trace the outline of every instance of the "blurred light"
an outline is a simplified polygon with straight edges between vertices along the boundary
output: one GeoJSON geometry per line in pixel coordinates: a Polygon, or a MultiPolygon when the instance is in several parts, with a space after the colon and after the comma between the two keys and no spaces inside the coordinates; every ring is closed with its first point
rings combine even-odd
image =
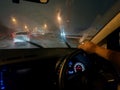
{"type": "Polygon", "coordinates": [[[28,29],[27,25],[25,25],[24,28],[27,29],[28,29]]]}
{"type": "Polygon", "coordinates": [[[57,19],[59,23],[60,25],[62,20],[60,13],[61,12],[58,12],[57,19]]]}
{"type": "Polygon", "coordinates": [[[65,37],[65,33],[63,32],[61,32],[61,36],[64,37],[65,37]]]}
{"type": "Polygon", "coordinates": [[[61,32],[61,36],[64,40],[66,35],[63,29],[61,32]]]}
{"type": "Polygon", "coordinates": [[[61,17],[59,15],[58,17],[58,21],[61,21],[61,17]]]}
{"type": "Polygon", "coordinates": [[[5,90],[5,87],[3,86],[2,85],[1,90],[5,90]]]}
{"type": "Polygon", "coordinates": [[[70,67],[74,64],[70,61],[68,64],[70,67]]]}
{"type": "Polygon", "coordinates": [[[15,17],[13,17],[11,18],[13,23],[16,24],[17,22],[15,17]]]}
{"type": "Polygon", "coordinates": [[[25,31],[29,32],[28,26],[26,25],[24,25],[25,31]]]}
{"type": "Polygon", "coordinates": [[[47,28],[47,24],[44,24],[44,28],[46,29],[47,28]]]}
{"type": "Polygon", "coordinates": [[[5,90],[5,87],[3,79],[3,73],[4,72],[0,71],[0,88],[1,90],[5,90]]]}
{"type": "Polygon", "coordinates": [[[68,71],[68,74],[73,74],[74,73],[73,69],[72,71],[68,71]]]}

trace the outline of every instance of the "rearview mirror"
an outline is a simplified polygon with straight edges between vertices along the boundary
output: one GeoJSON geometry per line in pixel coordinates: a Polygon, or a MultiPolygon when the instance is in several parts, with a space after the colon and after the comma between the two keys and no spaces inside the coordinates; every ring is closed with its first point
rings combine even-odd
{"type": "MultiPolygon", "coordinates": [[[[34,2],[38,3],[45,4],[49,2],[49,0],[23,0],[26,1],[34,2]]],[[[20,0],[12,0],[13,3],[18,3],[16,4],[20,3],[20,0]]]]}
{"type": "Polygon", "coordinates": [[[41,3],[48,3],[48,0],[40,0],[41,3]]]}
{"type": "Polygon", "coordinates": [[[49,0],[25,0],[23,1],[28,1],[40,3],[44,4],[48,3],[49,0]]]}

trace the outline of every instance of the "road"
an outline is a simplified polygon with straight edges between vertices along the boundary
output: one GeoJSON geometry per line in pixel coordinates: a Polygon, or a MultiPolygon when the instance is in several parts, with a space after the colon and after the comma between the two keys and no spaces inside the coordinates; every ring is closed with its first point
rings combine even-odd
{"type": "MultiPolygon", "coordinates": [[[[68,47],[65,43],[59,36],[51,34],[47,34],[43,35],[31,35],[31,41],[29,41],[33,43],[31,44],[32,43],[20,44],[16,44],[14,43],[12,38],[8,35],[9,36],[5,35],[7,36],[3,35],[4,36],[6,37],[1,37],[0,40],[0,49],[17,49],[15,48],[20,49],[24,48],[22,49],[26,48],[38,48],[37,45],[39,45],[43,47],[44,48],[68,48],[68,47]]],[[[68,38],[70,39],[67,39],[68,45],[69,43],[72,48],[73,48],[77,47],[78,43],[78,40],[76,39],[70,38],[72,39],[68,38]]]]}

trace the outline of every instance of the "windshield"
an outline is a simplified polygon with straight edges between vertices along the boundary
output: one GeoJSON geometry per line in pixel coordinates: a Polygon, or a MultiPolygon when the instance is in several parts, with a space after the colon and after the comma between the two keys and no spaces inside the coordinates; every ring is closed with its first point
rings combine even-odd
{"type": "Polygon", "coordinates": [[[104,26],[105,25],[119,12],[120,6],[120,1],[118,0],[49,0],[48,4],[43,4],[21,0],[19,4],[11,2],[13,1],[11,0],[0,0],[0,13],[1,11],[0,18],[0,49],[4,49],[23,48],[40,48],[37,46],[40,46],[44,48],[66,48],[70,47],[75,48],[79,45],[78,44],[85,40],[91,40],[104,26]],[[19,36],[17,35],[12,34],[18,32],[28,32],[29,34],[19,36]],[[15,40],[16,38],[19,39],[23,39],[24,37],[24,40],[15,40]],[[22,43],[27,43],[25,44],[20,44],[22,43]]]}

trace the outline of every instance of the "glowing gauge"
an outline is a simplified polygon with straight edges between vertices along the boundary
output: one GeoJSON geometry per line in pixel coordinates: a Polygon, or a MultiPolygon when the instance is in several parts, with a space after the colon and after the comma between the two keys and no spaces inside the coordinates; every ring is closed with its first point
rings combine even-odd
{"type": "Polygon", "coordinates": [[[77,72],[81,72],[85,71],[85,67],[82,63],[78,62],[76,63],[75,63],[74,67],[74,71],[77,72]]]}

